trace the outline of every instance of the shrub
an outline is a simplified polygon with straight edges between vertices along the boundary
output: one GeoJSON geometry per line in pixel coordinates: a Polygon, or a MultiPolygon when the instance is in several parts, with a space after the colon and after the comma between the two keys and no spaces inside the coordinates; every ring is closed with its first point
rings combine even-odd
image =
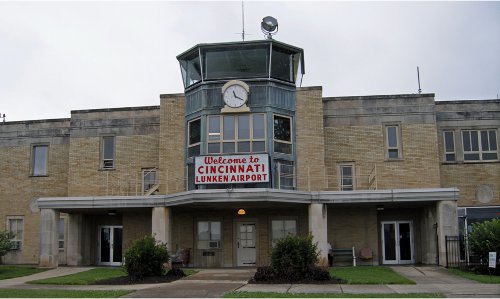
{"type": "Polygon", "coordinates": [[[489,252],[495,252],[500,253],[500,219],[494,219],[490,221],[485,221],[481,223],[472,223],[472,231],[468,233],[468,240],[471,250],[476,254],[484,261],[488,261],[489,252]]]}
{"type": "Polygon", "coordinates": [[[0,231],[0,258],[6,254],[11,250],[13,243],[11,240],[13,238],[13,234],[11,232],[5,231],[0,231]]]}
{"type": "Polygon", "coordinates": [[[329,271],[328,272],[326,268],[317,267],[313,267],[311,268],[310,268],[308,273],[307,273],[305,278],[309,280],[320,281],[327,281],[331,280],[331,277],[329,271]]]}
{"type": "Polygon", "coordinates": [[[276,279],[275,274],[275,272],[273,268],[269,266],[264,266],[266,267],[258,267],[255,274],[254,275],[254,281],[261,282],[265,282],[272,281],[276,279]]]}
{"type": "Polygon", "coordinates": [[[153,236],[146,236],[143,238],[135,241],[125,254],[125,268],[131,280],[135,280],[150,276],[159,276],[164,274],[165,270],[164,264],[168,262],[170,258],[167,248],[167,244],[159,242],[157,242],[153,236]]]}
{"type": "Polygon", "coordinates": [[[304,278],[311,268],[313,268],[318,259],[319,253],[317,246],[313,241],[312,236],[303,237],[297,236],[287,236],[277,242],[275,247],[272,251],[271,256],[272,267],[276,272],[279,275],[284,279],[291,281],[296,281],[304,278]]]}
{"type": "Polygon", "coordinates": [[[167,272],[166,276],[179,277],[179,278],[183,277],[187,276],[186,275],[182,269],[177,268],[173,268],[167,272]]]}

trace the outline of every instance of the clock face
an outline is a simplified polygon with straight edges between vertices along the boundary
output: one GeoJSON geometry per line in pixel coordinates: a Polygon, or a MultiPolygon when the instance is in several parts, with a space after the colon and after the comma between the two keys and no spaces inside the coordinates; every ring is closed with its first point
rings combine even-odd
{"type": "Polygon", "coordinates": [[[244,87],[240,85],[236,84],[232,85],[231,85],[224,91],[223,98],[226,105],[232,108],[236,108],[240,107],[247,102],[248,98],[248,94],[244,87]]]}

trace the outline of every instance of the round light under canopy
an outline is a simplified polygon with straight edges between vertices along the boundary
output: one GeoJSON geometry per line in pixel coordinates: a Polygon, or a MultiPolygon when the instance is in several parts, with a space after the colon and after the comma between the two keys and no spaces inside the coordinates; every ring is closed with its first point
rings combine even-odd
{"type": "Polygon", "coordinates": [[[264,17],[261,23],[261,29],[268,39],[272,39],[272,35],[276,34],[278,31],[278,24],[277,20],[273,17],[271,16],[268,16],[264,17]]]}

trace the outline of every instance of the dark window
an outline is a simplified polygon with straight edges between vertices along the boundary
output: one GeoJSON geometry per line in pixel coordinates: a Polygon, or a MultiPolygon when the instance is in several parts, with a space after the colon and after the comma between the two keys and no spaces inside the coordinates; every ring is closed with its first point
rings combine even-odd
{"type": "Polygon", "coordinates": [[[493,161],[498,160],[498,155],[496,130],[467,130],[462,132],[462,136],[464,155],[464,161],[493,161]]]}
{"type": "Polygon", "coordinates": [[[456,159],[455,147],[454,138],[454,132],[452,131],[445,131],[444,134],[444,139],[445,157],[445,161],[455,161],[456,159]]]}
{"type": "Polygon", "coordinates": [[[343,191],[349,191],[354,190],[354,166],[351,164],[343,164],[339,166],[340,178],[340,190],[343,191]]]}
{"type": "Polygon", "coordinates": [[[200,118],[192,121],[191,120],[188,124],[188,157],[191,157],[200,155],[201,130],[201,122],[200,118]]]}
{"type": "Polygon", "coordinates": [[[291,118],[282,116],[274,115],[274,152],[282,153],[287,154],[292,154],[291,123],[291,118]]]}
{"type": "Polygon", "coordinates": [[[102,168],[107,169],[109,169],[114,168],[115,144],[115,136],[106,136],[102,137],[102,159],[101,163],[102,168]]]}

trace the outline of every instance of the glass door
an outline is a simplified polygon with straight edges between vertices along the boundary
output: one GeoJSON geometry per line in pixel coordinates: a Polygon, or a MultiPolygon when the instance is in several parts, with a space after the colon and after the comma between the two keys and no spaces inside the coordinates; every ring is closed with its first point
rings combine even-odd
{"type": "Polygon", "coordinates": [[[414,263],[413,252],[413,242],[412,221],[392,221],[390,222],[382,222],[382,244],[383,264],[405,264],[414,263]]]}
{"type": "Polygon", "coordinates": [[[100,226],[98,232],[98,264],[103,265],[121,265],[122,261],[122,236],[123,226],[100,226]]]}

